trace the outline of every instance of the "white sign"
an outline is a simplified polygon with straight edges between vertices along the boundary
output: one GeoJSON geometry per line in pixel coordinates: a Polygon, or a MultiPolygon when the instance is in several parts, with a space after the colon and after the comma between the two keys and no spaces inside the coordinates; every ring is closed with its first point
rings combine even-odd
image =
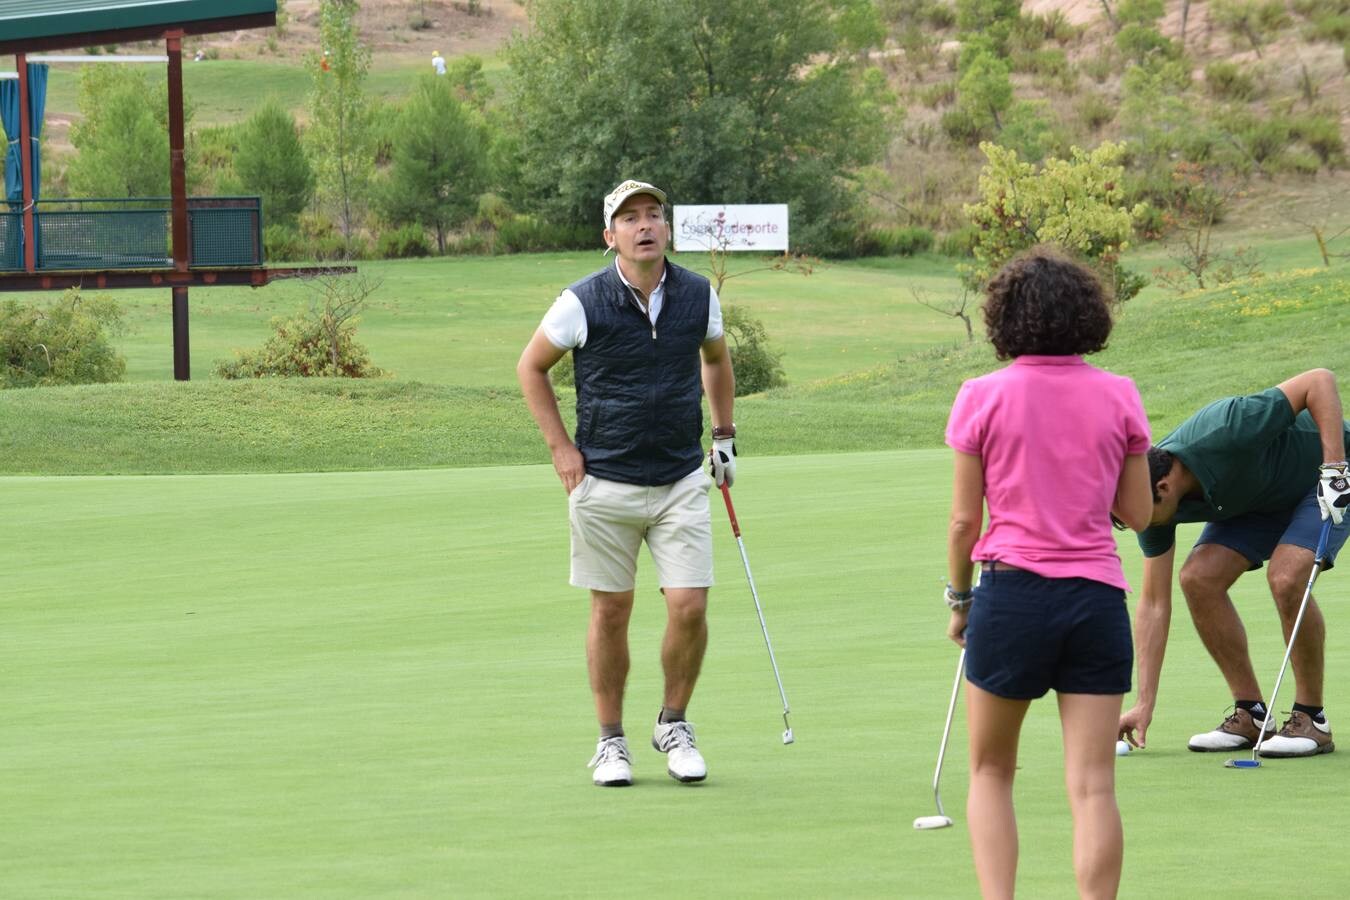
{"type": "Polygon", "coordinates": [[[674,205],[674,242],[676,251],[707,251],[713,249],[729,251],[785,251],[789,249],[788,208],[787,204],[752,204],[748,205],[674,205]]]}

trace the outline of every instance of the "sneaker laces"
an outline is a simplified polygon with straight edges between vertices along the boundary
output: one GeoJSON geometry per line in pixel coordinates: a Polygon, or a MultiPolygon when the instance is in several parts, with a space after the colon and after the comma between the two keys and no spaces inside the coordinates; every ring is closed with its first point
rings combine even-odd
{"type": "Polygon", "coordinates": [[[695,749],[695,741],[692,726],[687,722],[682,721],[669,724],[670,726],[661,737],[660,749],[665,752],[670,752],[677,749],[695,749]]]}
{"type": "Polygon", "coordinates": [[[623,737],[612,737],[603,740],[599,743],[595,754],[588,764],[588,768],[593,768],[600,765],[621,760],[631,764],[632,759],[627,746],[626,741],[623,737]]]}

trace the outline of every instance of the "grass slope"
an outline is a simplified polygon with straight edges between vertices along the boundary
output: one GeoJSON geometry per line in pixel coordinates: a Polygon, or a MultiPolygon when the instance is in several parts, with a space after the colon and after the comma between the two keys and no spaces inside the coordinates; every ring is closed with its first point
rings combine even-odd
{"type": "MultiPolygon", "coordinates": [[[[593,789],[584,766],[595,740],[582,651],[586,599],[566,584],[565,501],[549,466],[308,475],[0,479],[8,520],[2,536],[11,560],[0,641],[6,725],[0,732],[0,802],[7,822],[0,895],[17,900],[63,896],[136,898],[630,896],[652,892],[678,857],[680,894],[691,897],[971,897],[977,892],[964,830],[964,714],[958,716],[942,787],[956,830],[915,833],[911,819],[932,812],[931,775],[956,657],[938,599],[950,470],[945,450],[761,459],[744,469],[736,504],[793,712],[796,745],[781,746],[779,700],[734,545],[719,508],[710,650],[692,714],[713,775],[703,787],[677,786],[642,739],[659,702],[658,642],[663,617],[646,560],[641,565],[628,710],[639,783],[629,791],[593,789]]],[[[1306,855],[1310,833],[1251,813],[1291,802],[1327,836],[1345,832],[1350,819],[1335,789],[1350,760],[1344,753],[1238,773],[1184,748],[1186,736],[1221,719],[1226,691],[1189,627],[1177,620],[1149,748],[1118,763],[1127,845],[1123,897],[1208,896],[1238,847],[1259,845],[1270,860],[1306,855]]],[[[1074,897],[1057,720],[1051,700],[1035,704],[1025,726],[1017,793],[1022,842],[1020,893],[1041,899],[1074,897]]],[[[1252,651],[1263,681],[1272,679],[1282,650],[1259,577],[1240,581],[1234,598],[1250,615],[1252,651]]],[[[1346,859],[1323,853],[1303,896],[1338,897],[1350,877],[1346,859]]],[[[1267,896],[1288,884],[1282,867],[1251,866],[1237,896],[1267,896]]],[[[1346,696],[1350,650],[1329,642],[1328,697],[1346,696]]],[[[1322,594],[1330,634],[1344,630],[1344,587],[1330,577],[1322,594]]],[[[1127,573],[1138,584],[1138,553],[1126,553],[1127,573]]]]}
{"type": "MultiPolygon", "coordinates": [[[[370,312],[361,332],[378,364],[429,378],[358,383],[299,381],[148,383],[0,392],[0,473],[48,474],[315,471],[545,462],[548,456],[514,384],[514,360],[540,314],[542,285],[563,283],[565,271],[590,263],[570,257],[386,265],[382,270],[399,288],[370,312]]],[[[867,266],[837,266],[806,279],[784,276],[745,281],[734,296],[767,322],[795,383],[785,388],[738,400],[741,453],[751,456],[940,446],[949,406],[961,381],[998,366],[987,343],[964,344],[962,328],[909,300],[905,278],[934,278],[921,260],[912,276],[867,266]]],[[[1214,396],[1267,387],[1302,369],[1320,366],[1350,372],[1343,334],[1343,311],[1350,299],[1350,281],[1344,264],[1338,268],[1295,270],[1256,281],[1179,297],[1156,295],[1126,303],[1109,349],[1093,358],[1095,363],[1135,378],[1158,437],[1214,396]]],[[[221,293],[224,299],[196,312],[197,333],[237,338],[274,314],[292,308],[300,296],[221,293]]],[[[148,353],[147,323],[164,315],[132,301],[131,349],[148,353]]],[[[573,398],[565,391],[561,406],[569,417],[573,398]]],[[[155,353],[167,357],[167,342],[159,342],[155,353]]]]}

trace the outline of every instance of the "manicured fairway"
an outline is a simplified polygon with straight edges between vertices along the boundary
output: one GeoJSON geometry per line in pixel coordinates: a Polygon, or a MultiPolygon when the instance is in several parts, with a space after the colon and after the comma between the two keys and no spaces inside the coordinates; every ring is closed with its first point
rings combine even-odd
{"type": "MultiPolygon", "coordinates": [[[[735,547],[717,505],[718,565],[710,652],[692,713],[712,774],[703,787],[676,785],[643,739],[658,707],[660,605],[645,563],[635,618],[628,718],[639,782],[628,790],[593,789],[584,766],[595,740],[581,652],[586,600],[567,585],[564,495],[548,467],[295,475],[0,479],[5,570],[0,616],[0,896],[153,898],[579,896],[975,897],[964,823],[965,733],[959,715],[943,791],[957,829],[914,833],[912,818],[931,812],[930,779],[957,651],[941,636],[948,453],[928,451],[743,459],[736,503],[793,711],[796,745],[782,746],[778,698],[735,547]]],[[[1150,747],[1118,763],[1126,836],[1125,897],[1274,897],[1292,883],[1301,897],[1344,897],[1350,866],[1338,848],[1350,822],[1344,789],[1350,752],[1241,772],[1184,749],[1186,736],[1221,720],[1227,694],[1178,607],[1150,747]]],[[[1022,831],[1021,897],[1074,897],[1053,699],[1035,705],[1026,726],[1017,795],[1022,831]]],[[[1328,709],[1334,724],[1350,706],[1345,582],[1332,571],[1320,591],[1328,621],[1328,709]]],[[[1238,589],[1262,681],[1272,680],[1283,649],[1260,576],[1238,589]]],[[[1126,548],[1127,573],[1138,582],[1138,556],[1126,548]]]]}

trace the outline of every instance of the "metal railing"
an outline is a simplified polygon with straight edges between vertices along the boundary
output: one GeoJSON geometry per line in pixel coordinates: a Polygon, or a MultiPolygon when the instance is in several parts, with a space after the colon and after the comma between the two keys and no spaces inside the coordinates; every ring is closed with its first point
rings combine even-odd
{"type": "MultiPolygon", "coordinates": [[[[172,211],[170,198],[92,199],[38,200],[34,208],[37,271],[92,271],[110,269],[155,269],[172,267],[172,211]]],[[[188,199],[190,268],[255,267],[263,264],[261,199],[255,197],[196,197],[188,199]]],[[[24,271],[23,218],[18,203],[0,207],[0,271],[24,271]]]]}

